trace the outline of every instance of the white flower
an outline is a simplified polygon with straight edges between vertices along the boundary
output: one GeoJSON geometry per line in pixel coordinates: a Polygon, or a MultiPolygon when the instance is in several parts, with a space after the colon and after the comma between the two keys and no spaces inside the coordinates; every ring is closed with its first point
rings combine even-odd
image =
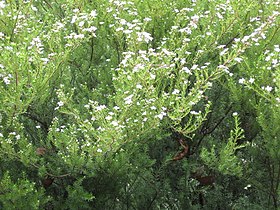
{"type": "Polygon", "coordinates": [[[196,64],[194,64],[191,69],[193,70],[197,69],[198,65],[196,64]]]}
{"type": "Polygon", "coordinates": [[[156,77],[157,76],[151,73],[150,74],[151,79],[155,79],[156,77]]]}
{"type": "Polygon", "coordinates": [[[175,90],[171,93],[174,95],[179,94],[181,92],[177,89],[173,89],[175,90]]]}
{"type": "Polygon", "coordinates": [[[72,37],[75,39],[80,39],[84,38],[84,34],[76,34],[72,37]]]}
{"type": "Polygon", "coordinates": [[[0,32],[0,39],[3,39],[5,35],[3,34],[5,33],[0,32]]]}
{"type": "Polygon", "coordinates": [[[97,15],[96,10],[92,10],[90,14],[91,17],[95,18],[97,15]]]}
{"type": "Polygon", "coordinates": [[[218,11],[216,14],[219,19],[223,19],[223,17],[218,11]]]}
{"type": "Polygon", "coordinates": [[[142,70],[146,67],[142,64],[138,64],[134,66],[133,71],[134,72],[139,72],[137,71],[142,70]]]}
{"type": "Polygon", "coordinates": [[[240,80],[239,78],[239,83],[242,84],[244,84],[245,80],[246,79],[242,78],[240,80]]]}
{"type": "Polygon", "coordinates": [[[31,9],[36,12],[39,10],[34,6],[32,4],[31,9]]]}
{"type": "Polygon", "coordinates": [[[6,85],[10,84],[10,81],[8,77],[4,77],[3,80],[6,85]]]}
{"type": "Polygon", "coordinates": [[[167,50],[168,49],[163,48],[162,51],[163,53],[169,56],[170,55],[172,55],[172,52],[167,50]]]}
{"type": "Polygon", "coordinates": [[[120,22],[121,25],[126,25],[127,21],[125,19],[121,19],[120,22]]]}
{"type": "Polygon", "coordinates": [[[63,106],[64,104],[64,102],[60,101],[57,103],[59,107],[63,106]]]}
{"type": "Polygon", "coordinates": [[[249,184],[245,187],[243,188],[246,190],[251,187],[251,184],[249,184]]]}
{"type": "Polygon", "coordinates": [[[0,7],[1,9],[5,8],[6,4],[5,5],[5,1],[0,1],[0,7]]]}
{"type": "Polygon", "coordinates": [[[271,58],[271,56],[267,56],[265,59],[265,61],[269,61],[271,58]]]}
{"type": "Polygon", "coordinates": [[[179,30],[180,33],[184,33],[191,34],[192,32],[191,28],[187,27],[183,28],[179,30]]]}
{"type": "Polygon", "coordinates": [[[123,31],[125,29],[123,27],[120,27],[116,28],[117,33],[119,31],[123,31]]]}
{"type": "Polygon", "coordinates": [[[117,125],[118,127],[118,122],[116,121],[112,121],[111,124],[116,127],[117,125]]]}
{"type": "Polygon", "coordinates": [[[216,47],[218,48],[216,49],[222,49],[227,45],[220,45],[216,47]]]}
{"type": "Polygon", "coordinates": [[[143,21],[148,22],[152,20],[152,19],[148,17],[143,19],[145,20],[143,21]]]}
{"type": "Polygon", "coordinates": [[[191,74],[191,72],[189,68],[188,67],[184,67],[181,69],[187,73],[187,74],[191,74]]]}
{"type": "Polygon", "coordinates": [[[280,52],[280,50],[279,45],[274,45],[275,48],[274,51],[279,52],[280,52]]]}
{"type": "Polygon", "coordinates": [[[137,89],[142,89],[142,85],[138,84],[136,86],[137,89]]]}
{"type": "Polygon", "coordinates": [[[80,22],[79,22],[78,26],[81,27],[83,27],[85,23],[86,22],[82,21],[80,22]]]}
{"type": "Polygon", "coordinates": [[[239,63],[244,59],[237,57],[233,59],[239,63]]]}
{"type": "Polygon", "coordinates": [[[106,116],[105,119],[109,121],[110,120],[112,119],[112,116],[108,115],[110,116],[106,116]]]}
{"type": "Polygon", "coordinates": [[[75,13],[78,13],[80,11],[78,10],[80,9],[77,8],[73,9],[74,14],[75,13]]]}
{"type": "Polygon", "coordinates": [[[144,41],[147,43],[148,43],[148,42],[153,40],[153,37],[151,36],[152,35],[146,32],[137,32],[138,38],[137,39],[139,42],[144,41]]]}
{"type": "Polygon", "coordinates": [[[97,151],[98,153],[102,153],[102,149],[98,148],[97,151]]]}
{"type": "Polygon", "coordinates": [[[219,65],[218,68],[223,70],[227,73],[229,73],[228,68],[227,66],[223,65],[219,65]]]}
{"type": "Polygon", "coordinates": [[[247,42],[250,38],[250,36],[244,36],[242,40],[240,41],[244,43],[247,42]]]}
{"type": "Polygon", "coordinates": [[[272,62],[272,64],[276,65],[278,62],[278,60],[277,59],[273,59],[272,62]]]}
{"type": "Polygon", "coordinates": [[[96,109],[98,111],[100,111],[106,108],[106,105],[99,105],[101,106],[97,106],[96,109]]]}
{"type": "Polygon", "coordinates": [[[49,60],[48,58],[41,58],[41,62],[42,60],[44,64],[46,64],[50,61],[49,60]]]}
{"type": "Polygon", "coordinates": [[[239,113],[235,112],[231,115],[233,116],[237,116],[238,114],[239,113]]]}
{"type": "Polygon", "coordinates": [[[196,29],[197,27],[197,25],[195,21],[191,21],[189,25],[190,26],[191,26],[196,29]]]}
{"type": "Polygon", "coordinates": [[[200,113],[195,111],[190,111],[190,114],[194,115],[198,115],[200,113]]]}
{"type": "Polygon", "coordinates": [[[240,42],[241,39],[240,38],[236,38],[233,40],[237,43],[240,42]]]}
{"type": "Polygon", "coordinates": [[[220,51],[220,56],[223,56],[225,53],[226,55],[226,53],[228,50],[228,48],[225,48],[221,53],[220,51]]]}
{"type": "Polygon", "coordinates": [[[252,84],[254,81],[253,77],[252,79],[251,77],[249,80],[249,84],[250,82],[252,84]]]}
{"type": "Polygon", "coordinates": [[[71,22],[72,24],[76,22],[77,18],[77,16],[75,14],[72,18],[71,22]]]}
{"type": "Polygon", "coordinates": [[[133,94],[130,95],[123,100],[125,100],[125,104],[131,104],[132,102],[132,100],[133,94]]]}
{"type": "Polygon", "coordinates": [[[164,112],[162,112],[158,115],[155,116],[160,119],[161,121],[165,115],[166,117],[166,113],[164,112]]]}
{"type": "Polygon", "coordinates": [[[117,106],[112,107],[116,110],[117,110],[121,109],[117,106]]]}
{"type": "Polygon", "coordinates": [[[274,89],[270,86],[267,86],[264,88],[267,92],[270,92],[274,89]]]}
{"type": "Polygon", "coordinates": [[[191,17],[192,20],[196,22],[199,20],[199,16],[197,15],[195,15],[191,17]]]}
{"type": "Polygon", "coordinates": [[[55,25],[57,30],[62,29],[65,25],[64,24],[60,22],[56,22],[55,25]]]}

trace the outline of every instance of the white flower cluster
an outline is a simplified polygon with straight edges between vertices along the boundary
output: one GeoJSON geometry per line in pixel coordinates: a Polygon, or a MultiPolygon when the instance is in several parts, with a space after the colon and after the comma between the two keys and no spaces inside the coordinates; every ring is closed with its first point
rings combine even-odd
{"type": "Polygon", "coordinates": [[[2,8],[3,10],[6,6],[6,2],[5,4],[6,1],[5,0],[1,0],[0,3],[0,15],[3,15],[3,11],[2,8]]]}
{"type": "Polygon", "coordinates": [[[137,32],[137,37],[138,35],[137,41],[142,42],[143,41],[147,43],[148,43],[153,40],[153,37],[151,36],[152,35],[146,32],[137,32]]]}
{"type": "MultiPolygon", "coordinates": [[[[0,80],[2,77],[3,82],[7,85],[9,85],[11,83],[11,79],[14,77],[10,74],[0,73],[0,80]]],[[[0,70],[3,69],[4,69],[4,65],[0,64],[0,70]]]]}
{"type": "Polygon", "coordinates": [[[44,50],[44,47],[40,38],[41,37],[36,36],[38,37],[33,38],[31,42],[30,43],[29,47],[28,45],[28,50],[30,50],[34,48],[35,48],[38,53],[39,54],[43,54],[44,50]]]}

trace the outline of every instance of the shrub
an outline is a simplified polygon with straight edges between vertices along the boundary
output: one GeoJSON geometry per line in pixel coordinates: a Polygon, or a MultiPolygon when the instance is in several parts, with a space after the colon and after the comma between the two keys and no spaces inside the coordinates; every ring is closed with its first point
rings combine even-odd
{"type": "Polygon", "coordinates": [[[278,1],[257,2],[207,1],[166,0],[138,1],[76,1],[65,0],[61,1],[0,1],[0,91],[0,207],[7,209],[194,209],[234,209],[258,208],[279,209],[280,158],[278,137],[279,104],[279,5],[278,1]]]}

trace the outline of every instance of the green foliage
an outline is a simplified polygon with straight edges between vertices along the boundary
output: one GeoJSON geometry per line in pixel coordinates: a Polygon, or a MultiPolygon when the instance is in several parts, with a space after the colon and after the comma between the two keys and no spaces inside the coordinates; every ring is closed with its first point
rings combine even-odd
{"type": "Polygon", "coordinates": [[[219,172],[225,175],[231,175],[242,176],[242,165],[240,161],[236,155],[237,150],[247,146],[242,144],[238,143],[238,141],[245,137],[243,136],[244,131],[240,127],[239,117],[238,119],[237,113],[234,113],[234,118],[235,126],[234,130],[231,130],[230,135],[228,141],[224,146],[222,143],[220,151],[217,152],[215,149],[215,145],[213,145],[210,152],[205,148],[203,148],[200,155],[202,160],[210,167],[215,170],[215,169],[219,172]],[[218,153],[217,155],[215,154],[218,153]]]}
{"type": "Polygon", "coordinates": [[[279,110],[280,95],[279,42],[280,5],[278,1],[211,1],[166,0],[134,1],[100,0],[20,1],[0,1],[0,186],[0,208],[9,209],[278,209],[280,185],[279,110]]]}
{"type": "Polygon", "coordinates": [[[19,179],[15,182],[10,178],[12,177],[8,174],[10,173],[5,173],[2,178],[0,184],[0,196],[1,208],[6,209],[39,209],[39,206],[45,203],[48,199],[49,198],[44,196],[44,191],[41,189],[36,190],[35,183],[30,182],[26,177],[24,177],[19,179]]]}
{"type": "Polygon", "coordinates": [[[75,209],[80,209],[81,205],[83,208],[84,209],[90,209],[88,202],[89,201],[93,200],[94,197],[89,193],[85,191],[83,187],[82,186],[82,179],[75,182],[74,182],[73,186],[69,186],[67,187],[68,195],[66,203],[65,209],[70,209],[68,208],[75,209]]]}

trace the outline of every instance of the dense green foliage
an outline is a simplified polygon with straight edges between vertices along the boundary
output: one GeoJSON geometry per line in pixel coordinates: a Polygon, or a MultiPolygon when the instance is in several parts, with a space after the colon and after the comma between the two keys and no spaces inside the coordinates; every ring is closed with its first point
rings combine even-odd
{"type": "Polygon", "coordinates": [[[121,209],[241,209],[280,209],[280,47],[280,0],[255,1],[199,0],[136,0],[126,1],[110,0],[10,1],[0,0],[0,209],[121,209]]]}

